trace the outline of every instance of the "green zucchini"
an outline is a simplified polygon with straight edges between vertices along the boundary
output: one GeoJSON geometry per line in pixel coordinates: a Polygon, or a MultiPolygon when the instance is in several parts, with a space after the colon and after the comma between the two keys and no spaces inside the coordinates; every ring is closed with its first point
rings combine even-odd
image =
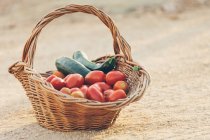
{"type": "Polygon", "coordinates": [[[61,72],[66,75],[76,73],[78,73],[85,77],[90,71],[89,69],[84,66],[84,65],[79,62],[76,61],[76,60],[66,57],[63,57],[56,59],[56,63],[55,63],[57,70],[61,72]]]}
{"type": "Polygon", "coordinates": [[[94,63],[90,61],[89,61],[87,56],[84,52],[80,51],[77,51],[73,53],[73,59],[81,63],[88,68],[92,70],[94,70],[97,66],[98,65],[94,63]]]}
{"type": "Polygon", "coordinates": [[[87,56],[84,52],[80,51],[76,51],[73,55],[73,59],[74,59],[79,62],[83,64],[86,67],[91,70],[100,70],[106,73],[110,71],[115,68],[116,64],[116,59],[113,57],[108,59],[104,62],[100,64],[97,64],[88,60],[87,56]]]}

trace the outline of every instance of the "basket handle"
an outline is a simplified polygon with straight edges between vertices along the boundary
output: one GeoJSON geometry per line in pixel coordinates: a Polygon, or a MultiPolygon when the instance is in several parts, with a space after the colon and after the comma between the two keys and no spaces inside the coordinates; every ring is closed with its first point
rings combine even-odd
{"type": "Polygon", "coordinates": [[[36,48],[36,43],[39,35],[42,29],[49,23],[54,19],[55,19],[63,15],[77,12],[81,12],[89,14],[92,14],[96,16],[110,29],[113,39],[113,46],[115,54],[119,54],[122,52],[126,60],[131,61],[132,61],[131,53],[131,49],[129,45],[125,40],[120,34],[117,28],[114,24],[110,17],[108,15],[92,6],[86,5],[77,5],[71,4],[73,5],[69,5],[63,8],[58,9],[50,13],[40,20],[38,24],[34,28],[30,37],[27,41],[24,47],[22,58],[22,61],[26,63],[30,66],[33,67],[33,63],[34,55],[36,48]]]}

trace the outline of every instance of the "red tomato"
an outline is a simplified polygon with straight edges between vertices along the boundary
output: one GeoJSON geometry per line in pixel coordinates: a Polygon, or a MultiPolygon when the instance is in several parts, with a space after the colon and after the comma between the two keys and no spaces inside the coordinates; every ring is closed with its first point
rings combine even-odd
{"type": "Polygon", "coordinates": [[[47,82],[51,82],[52,80],[53,79],[58,76],[53,75],[50,75],[46,80],[47,82]]]}
{"type": "Polygon", "coordinates": [[[66,81],[71,74],[70,74],[68,75],[64,78],[64,79],[65,83],[66,81]]]}
{"type": "Polygon", "coordinates": [[[104,91],[104,94],[103,92],[105,99],[105,101],[108,101],[108,97],[115,91],[111,89],[107,89],[109,90],[104,91]]]}
{"type": "Polygon", "coordinates": [[[88,86],[87,85],[83,85],[80,89],[84,94],[85,95],[86,95],[88,88],[88,86]]]}
{"type": "Polygon", "coordinates": [[[77,87],[81,87],[84,83],[84,77],[83,79],[82,75],[78,74],[70,74],[66,80],[66,86],[69,88],[77,87]]]}
{"type": "Polygon", "coordinates": [[[80,91],[75,91],[71,93],[71,97],[72,96],[76,98],[85,98],[84,93],[83,95],[82,91],[78,90],[80,91]]]}
{"type": "Polygon", "coordinates": [[[122,72],[118,71],[109,71],[111,72],[107,73],[106,77],[106,81],[109,85],[113,85],[118,81],[123,81],[127,78],[126,77],[122,72]]]}
{"type": "Polygon", "coordinates": [[[60,91],[65,94],[69,94],[70,96],[70,92],[71,93],[69,88],[63,87],[60,91]]]}
{"type": "Polygon", "coordinates": [[[97,88],[101,93],[102,91],[101,86],[100,88],[98,84],[93,84],[93,86],[97,88]]]}
{"type": "Polygon", "coordinates": [[[70,90],[70,94],[74,92],[75,91],[80,91],[80,89],[78,88],[71,88],[70,90]]]}
{"type": "Polygon", "coordinates": [[[57,75],[55,76],[62,78],[62,79],[66,76],[64,74],[59,71],[55,71],[54,70],[53,75],[57,75]]]}
{"type": "Polygon", "coordinates": [[[85,78],[85,82],[88,84],[93,84],[97,82],[104,82],[105,80],[105,76],[104,72],[96,70],[94,71],[92,71],[87,74],[85,78]]]}
{"type": "Polygon", "coordinates": [[[99,91],[103,91],[102,92],[106,90],[111,89],[111,86],[107,84],[104,82],[98,82],[94,84],[92,84],[101,90],[99,91]]]}
{"type": "Polygon", "coordinates": [[[64,87],[66,86],[66,85],[63,79],[59,78],[60,77],[56,77],[52,79],[51,83],[55,89],[59,90],[64,87]]]}
{"type": "Polygon", "coordinates": [[[110,94],[107,99],[108,99],[108,101],[112,102],[117,100],[120,99],[126,98],[126,94],[124,90],[118,89],[120,90],[117,90],[110,94]]]}
{"type": "Polygon", "coordinates": [[[100,102],[104,102],[105,100],[103,95],[100,91],[100,90],[96,88],[96,87],[92,85],[92,86],[89,87],[87,92],[86,97],[91,100],[95,100],[100,102]]]}
{"type": "Polygon", "coordinates": [[[116,90],[121,89],[125,91],[125,93],[128,89],[128,84],[124,81],[118,81],[114,84],[113,89],[116,90]]]}

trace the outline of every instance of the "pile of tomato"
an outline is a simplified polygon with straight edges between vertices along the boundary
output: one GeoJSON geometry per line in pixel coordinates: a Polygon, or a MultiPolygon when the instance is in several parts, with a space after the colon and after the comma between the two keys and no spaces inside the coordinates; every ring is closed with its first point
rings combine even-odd
{"type": "Polygon", "coordinates": [[[84,77],[81,75],[77,73],[74,74],[70,74],[66,76],[60,72],[56,71],[46,79],[46,81],[51,83],[54,88],[60,91],[65,94],[67,94],[76,98],[86,98],[90,100],[93,100],[101,102],[112,102],[117,100],[120,99],[126,98],[126,94],[128,90],[128,85],[126,81],[126,77],[122,72],[115,70],[111,71],[106,74],[102,71],[96,70],[90,72],[84,77]]]}

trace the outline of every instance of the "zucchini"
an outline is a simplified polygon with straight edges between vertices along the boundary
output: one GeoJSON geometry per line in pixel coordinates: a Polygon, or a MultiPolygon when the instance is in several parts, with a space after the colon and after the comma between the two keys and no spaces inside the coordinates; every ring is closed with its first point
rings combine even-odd
{"type": "Polygon", "coordinates": [[[98,65],[94,63],[90,61],[89,61],[87,56],[84,52],[80,51],[77,51],[73,53],[73,59],[81,63],[88,68],[92,70],[94,70],[97,66],[98,65]]]}
{"type": "Polygon", "coordinates": [[[84,66],[84,65],[79,62],[76,61],[76,60],[66,57],[63,57],[56,59],[56,63],[55,63],[57,70],[61,72],[66,75],[76,73],[78,73],[85,77],[90,71],[89,69],[84,66]]]}
{"type": "Polygon", "coordinates": [[[97,64],[92,62],[88,60],[87,56],[84,52],[80,51],[76,51],[73,55],[73,59],[74,59],[82,64],[86,67],[91,70],[100,70],[106,73],[110,71],[115,68],[116,63],[116,59],[113,57],[108,59],[104,62],[100,64],[97,64]]]}

